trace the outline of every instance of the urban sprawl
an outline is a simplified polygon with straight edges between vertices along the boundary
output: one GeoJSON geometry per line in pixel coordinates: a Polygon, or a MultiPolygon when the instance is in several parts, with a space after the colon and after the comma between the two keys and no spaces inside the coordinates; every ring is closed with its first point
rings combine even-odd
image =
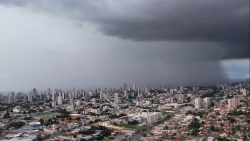
{"type": "Polygon", "coordinates": [[[114,89],[95,89],[91,90],[75,89],[70,90],[52,89],[41,91],[34,88],[28,92],[4,92],[0,94],[0,140],[23,140],[38,141],[42,140],[51,141],[92,141],[94,140],[107,141],[113,140],[118,141],[159,141],[176,140],[205,141],[250,141],[250,98],[249,89],[250,85],[249,80],[235,83],[219,84],[216,86],[196,86],[189,87],[185,86],[181,86],[173,88],[161,87],[142,87],[135,84],[131,85],[125,84],[122,87],[114,89]]]}

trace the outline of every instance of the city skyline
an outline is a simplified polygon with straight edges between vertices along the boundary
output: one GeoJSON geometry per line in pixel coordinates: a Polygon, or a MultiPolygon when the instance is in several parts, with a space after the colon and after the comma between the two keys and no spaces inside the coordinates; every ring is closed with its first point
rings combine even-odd
{"type": "Polygon", "coordinates": [[[98,140],[102,141],[121,140],[127,141],[140,140],[144,141],[163,140],[206,140],[210,141],[236,139],[242,141],[250,139],[250,129],[249,88],[250,84],[248,80],[243,82],[219,84],[215,87],[187,87],[183,86],[170,88],[166,87],[157,88],[145,87],[142,88],[135,84],[131,85],[125,83],[122,87],[114,89],[101,89],[91,90],[75,89],[68,91],[57,89],[48,89],[45,91],[40,91],[35,88],[28,92],[12,92],[7,95],[0,94],[0,140],[23,140],[27,141],[60,140],[81,140],[85,141],[98,140]]]}

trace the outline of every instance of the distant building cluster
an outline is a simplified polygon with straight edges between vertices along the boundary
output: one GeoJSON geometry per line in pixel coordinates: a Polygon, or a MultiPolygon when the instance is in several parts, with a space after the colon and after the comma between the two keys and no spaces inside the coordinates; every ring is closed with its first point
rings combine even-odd
{"type": "Polygon", "coordinates": [[[44,140],[137,140],[147,141],[160,140],[205,140],[209,141],[224,140],[236,140],[241,141],[250,140],[250,98],[249,91],[250,85],[249,81],[235,83],[219,84],[216,86],[182,86],[169,88],[165,87],[140,86],[137,84],[130,85],[125,83],[122,87],[118,88],[103,89],[99,88],[92,90],[76,89],[68,90],[56,89],[38,90],[34,87],[31,91],[25,92],[10,92],[0,94],[0,139],[9,139],[44,140]]]}

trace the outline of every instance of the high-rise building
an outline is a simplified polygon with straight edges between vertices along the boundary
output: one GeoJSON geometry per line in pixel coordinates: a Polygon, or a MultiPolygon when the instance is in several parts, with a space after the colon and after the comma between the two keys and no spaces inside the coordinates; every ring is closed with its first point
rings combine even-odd
{"type": "Polygon", "coordinates": [[[71,93],[70,96],[71,94],[70,99],[70,105],[72,112],[74,109],[74,99],[71,93]]]}
{"type": "Polygon", "coordinates": [[[100,87],[99,89],[98,87],[95,91],[95,94],[99,94],[101,91],[100,87]]]}
{"type": "Polygon", "coordinates": [[[101,89],[100,94],[100,100],[106,100],[108,97],[107,93],[105,92],[107,91],[102,91],[101,89]]]}
{"type": "Polygon", "coordinates": [[[241,88],[240,91],[241,92],[243,96],[247,96],[247,90],[245,88],[241,88]]]}
{"type": "Polygon", "coordinates": [[[62,93],[59,93],[58,100],[58,105],[62,105],[63,100],[62,97],[62,93]]]}
{"type": "Polygon", "coordinates": [[[28,94],[28,101],[31,102],[32,102],[32,93],[30,91],[28,94]]]}
{"type": "Polygon", "coordinates": [[[114,103],[119,103],[118,93],[115,93],[114,96],[114,103]]]}
{"type": "Polygon", "coordinates": [[[52,101],[55,101],[55,92],[52,92],[52,101]]]}
{"type": "Polygon", "coordinates": [[[62,92],[62,99],[65,99],[65,94],[66,96],[65,92],[62,92]]]}
{"type": "Polygon", "coordinates": [[[198,98],[195,98],[195,108],[201,108],[202,106],[202,101],[200,97],[196,97],[198,98]]]}
{"type": "Polygon", "coordinates": [[[75,88],[73,88],[72,97],[74,98],[78,97],[76,96],[76,92],[75,88]]]}
{"type": "Polygon", "coordinates": [[[127,92],[125,89],[124,93],[124,97],[128,98],[126,97],[128,97],[127,92]]]}
{"type": "Polygon", "coordinates": [[[11,92],[12,102],[15,103],[16,99],[16,97],[14,96],[16,96],[15,93],[16,92],[11,92]]]}
{"type": "Polygon", "coordinates": [[[12,91],[10,95],[9,93],[8,100],[9,104],[16,102],[15,101],[15,93],[13,92],[12,91]]]}
{"type": "Polygon", "coordinates": [[[128,89],[128,84],[126,83],[124,83],[124,87],[123,90],[127,91],[128,89]]]}
{"type": "Polygon", "coordinates": [[[232,99],[228,99],[228,107],[229,109],[236,108],[237,108],[237,107],[239,104],[239,99],[237,98],[230,98],[232,99]]]}
{"type": "Polygon", "coordinates": [[[52,101],[52,107],[56,107],[56,101],[52,101]]]}
{"type": "Polygon", "coordinates": [[[133,84],[133,90],[137,90],[137,85],[135,84],[133,84]]]}
{"type": "Polygon", "coordinates": [[[91,90],[89,90],[88,95],[88,96],[92,97],[90,96],[93,96],[93,94],[91,90]]]}
{"type": "Polygon", "coordinates": [[[203,100],[204,106],[206,108],[208,108],[211,104],[211,99],[209,97],[205,97],[203,100]]]}
{"type": "Polygon", "coordinates": [[[37,90],[35,89],[37,88],[33,88],[32,92],[34,97],[36,97],[38,94],[37,90]]]}

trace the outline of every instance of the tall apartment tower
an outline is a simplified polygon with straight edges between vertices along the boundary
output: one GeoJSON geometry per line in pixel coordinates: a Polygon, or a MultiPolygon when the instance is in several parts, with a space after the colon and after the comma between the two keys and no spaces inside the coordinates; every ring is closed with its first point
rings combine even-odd
{"type": "Polygon", "coordinates": [[[55,101],[55,94],[57,93],[53,92],[52,93],[52,101],[55,101]]]}
{"type": "Polygon", "coordinates": [[[123,90],[126,91],[128,90],[128,85],[129,84],[125,83],[124,84],[123,90]]]}
{"type": "Polygon", "coordinates": [[[204,103],[204,107],[207,108],[211,105],[211,98],[207,97],[206,96],[203,100],[204,103]]]}
{"type": "Polygon", "coordinates": [[[241,92],[243,96],[247,96],[247,92],[246,88],[241,88],[240,91],[241,92]]]}
{"type": "Polygon", "coordinates": [[[124,97],[128,98],[128,96],[127,91],[124,91],[124,97]]]}
{"type": "Polygon", "coordinates": [[[100,100],[106,100],[108,97],[107,93],[106,92],[106,91],[101,90],[100,93],[100,100]]]}
{"type": "Polygon", "coordinates": [[[202,99],[200,97],[196,97],[198,98],[195,98],[195,108],[201,108],[202,106],[202,99]]]}
{"type": "Polygon", "coordinates": [[[52,101],[52,106],[53,108],[56,107],[56,101],[52,101]]]}
{"type": "Polygon", "coordinates": [[[13,92],[12,91],[10,95],[9,93],[8,100],[9,105],[10,104],[15,102],[15,93],[13,92]]]}
{"type": "Polygon", "coordinates": [[[237,108],[237,107],[239,104],[239,99],[237,98],[230,98],[232,99],[228,99],[228,107],[229,109],[236,108],[237,108]]]}
{"type": "Polygon", "coordinates": [[[28,101],[31,102],[32,102],[32,93],[30,91],[28,94],[28,101]]]}
{"type": "Polygon", "coordinates": [[[35,98],[38,94],[37,90],[35,89],[37,88],[33,88],[32,91],[34,97],[35,95],[35,98]]]}
{"type": "Polygon", "coordinates": [[[135,84],[133,84],[133,90],[137,90],[137,85],[135,84]]]}
{"type": "Polygon", "coordinates": [[[74,99],[72,95],[72,92],[70,95],[70,103],[71,109],[73,112],[75,107],[74,106],[74,99]]]}
{"type": "Polygon", "coordinates": [[[62,93],[60,91],[58,98],[58,105],[62,105],[63,97],[62,98],[62,93]]]}
{"type": "Polygon", "coordinates": [[[114,103],[118,104],[119,102],[118,93],[115,93],[114,96],[114,103]]]}
{"type": "Polygon", "coordinates": [[[113,103],[115,107],[118,107],[119,105],[119,100],[118,93],[114,93],[114,103],[113,103]]]}

